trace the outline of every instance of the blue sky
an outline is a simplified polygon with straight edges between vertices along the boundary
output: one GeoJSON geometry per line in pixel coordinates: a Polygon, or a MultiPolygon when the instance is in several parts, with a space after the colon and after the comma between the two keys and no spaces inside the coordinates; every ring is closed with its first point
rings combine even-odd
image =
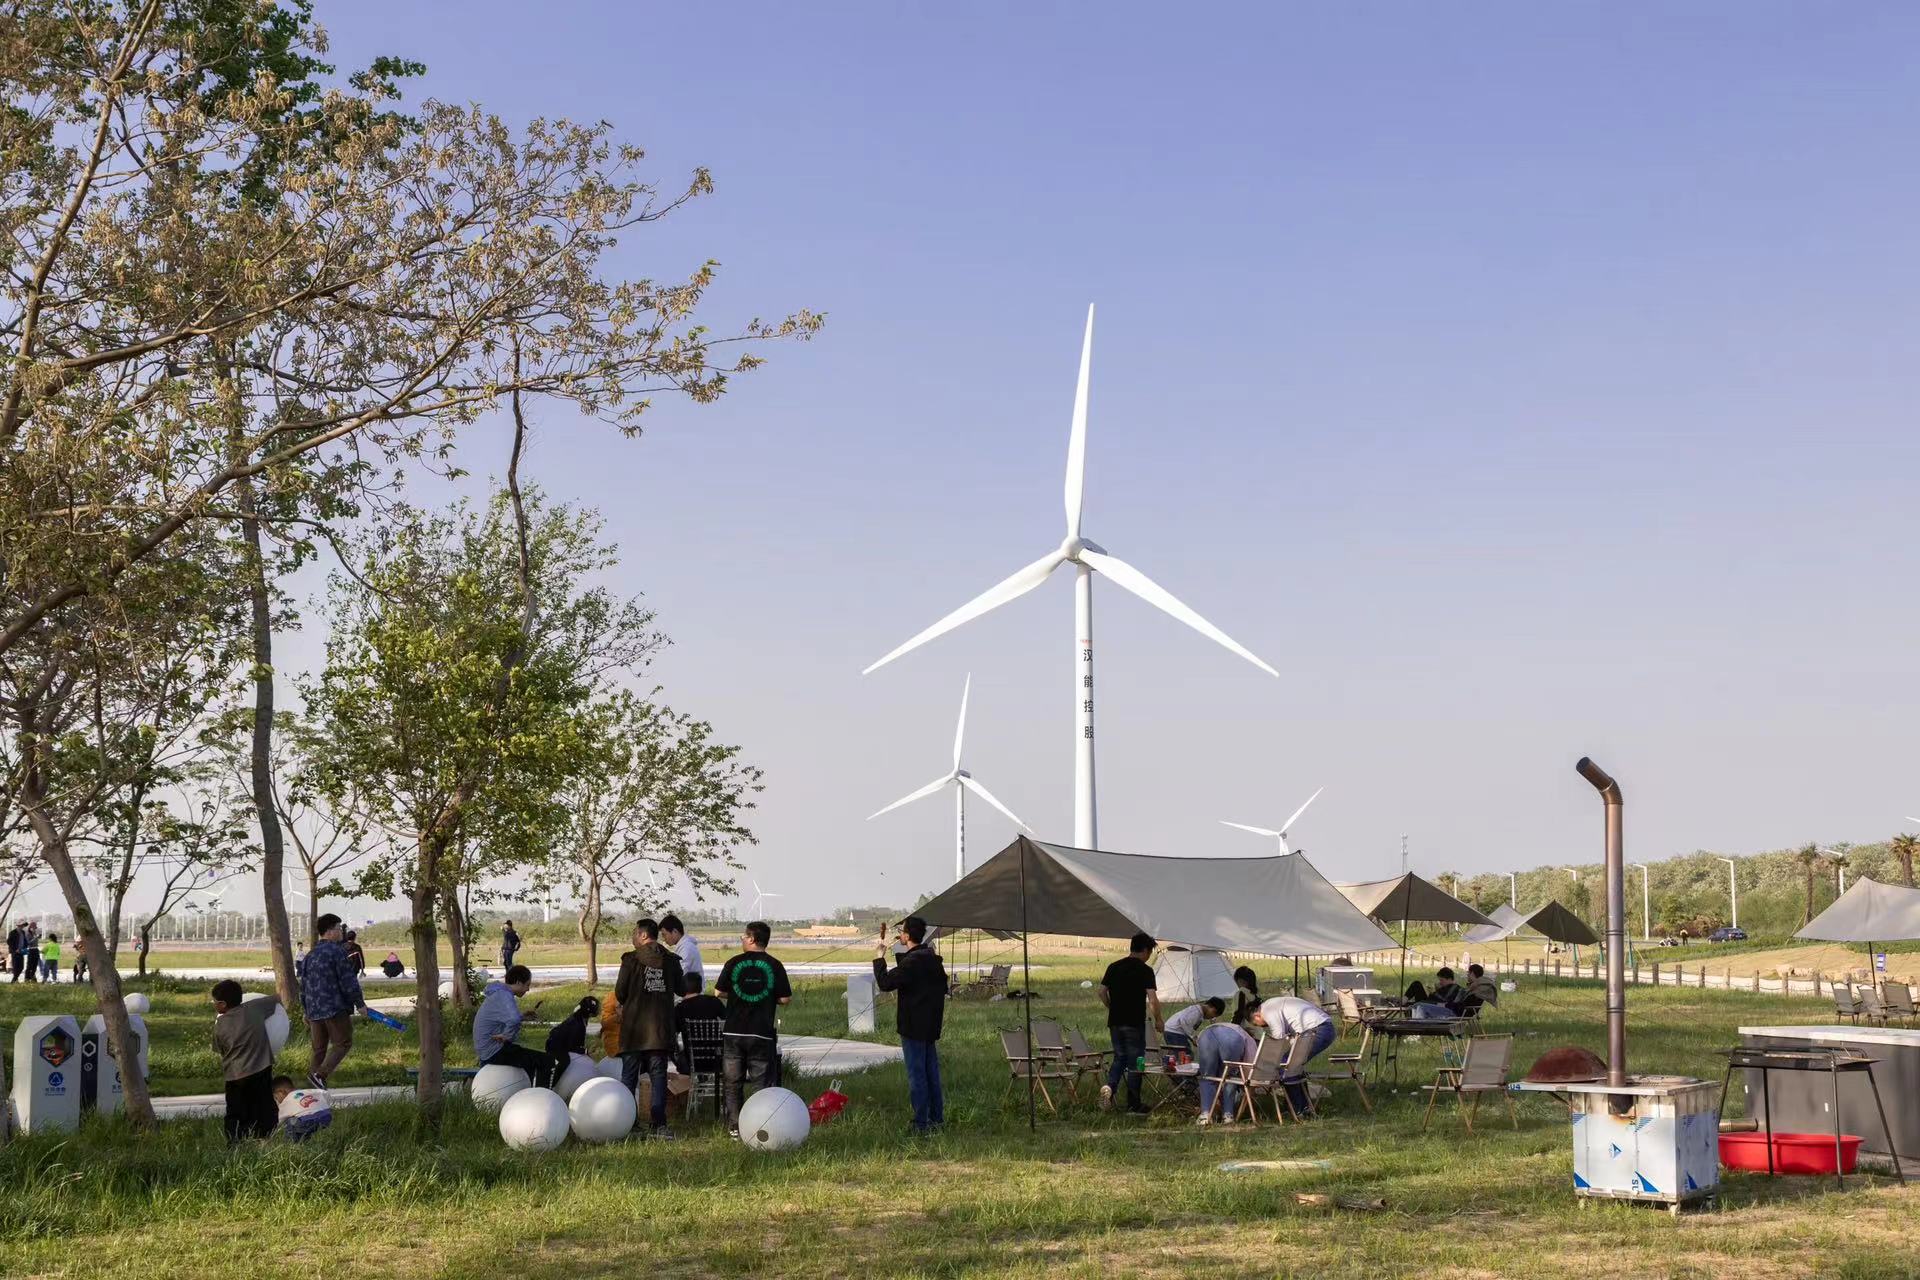
{"type": "MultiPolygon", "coordinates": [[[[1915,334],[1919,11],[1900,5],[1423,6],[855,5],[401,5],[335,1],[318,6],[343,67],[390,52],[426,60],[425,92],[504,113],[609,119],[668,185],[698,163],[715,171],[717,195],[632,239],[617,261],[630,274],[679,275],[709,255],[724,265],[707,307],[715,327],[808,305],[831,315],[817,342],[784,349],[717,407],[664,405],[641,442],[573,421],[545,426],[530,466],[550,489],[604,509],[625,555],[620,587],[647,595],[677,644],[656,670],[676,704],[710,718],[769,772],[750,869],[801,911],[942,886],[951,862],[950,805],[931,800],[868,824],[865,815],[944,769],[962,675],[974,673],[969,766],[1046,837],[1071,832],[1071,593],[1065,578],[867,678],[865,663],[1059,540],[1061,478],[1080,324],[1097,301],[1086,528],[1280,669],[1275,680],[1114,589],[1098,592],[1102,843],[1122,851],[1260,853],[1220,818],[1270,825],[1326,785],[1295,839],[1336,880],[1391,874],[1405,832],[1418,869],[1502,870],[1598,855],[1599,807],[1571,765],[1591,752],[1626,788],[1630,857],[1887,836],[1920,801],[1913,769],[1915,334]]],[[[1008,826],[975,807],[974,860],[1006,841],[1008,826]]],[[[477,430],[463,463],[498,471],[499,435],[477,430]]],[[[291,651],[317,652],[318,619],[291,651]]]]}

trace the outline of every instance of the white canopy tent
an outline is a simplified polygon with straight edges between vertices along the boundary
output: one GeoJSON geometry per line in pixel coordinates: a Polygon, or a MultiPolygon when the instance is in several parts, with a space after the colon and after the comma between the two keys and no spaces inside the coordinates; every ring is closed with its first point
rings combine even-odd
{"type": "Polygon", "coordinates": [[[1865,943],[1868,948],[1868,966],[1877,990],[1882,982],[1873,951],[1874,943],[1920,938],[1920,889],[1886,884],[1862,876],[1844,894],[1794,935],[1802,939],[1865,943]]]}
{"type": "Polygon", "coordinates": [[[1165,949],[1155,963],[1156,991],[1162,1002],[1190,1003],[1217,996],[1224,1000],[1232,1000],[1236,993],[1232,962],[1223,952],[1209,948],[1191,948],[1175,945],[1165,949]]]}

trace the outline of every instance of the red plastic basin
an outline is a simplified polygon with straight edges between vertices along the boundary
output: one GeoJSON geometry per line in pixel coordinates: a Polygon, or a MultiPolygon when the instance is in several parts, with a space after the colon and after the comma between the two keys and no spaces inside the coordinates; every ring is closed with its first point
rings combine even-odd
{"type": "MultiPolygon", "coordinates": [[[[1810,1175],[1835,1174],[1835,1142],[1832,1134],[1776,1132],[1772,1135],[1774,1147],[1773,1171],[1780,1174],[1810,1175]]],[[[1719,1152],[1721,1163],[1728,1168],[1764,1172],[1768,1170],[1767,1135],[1763,1132],[1719,1134],[1719,1152]]],[[[1842,1134],[1839,1141],[1843,1173],[1854,1173],[1862,1136],[1842,1134]]]]}

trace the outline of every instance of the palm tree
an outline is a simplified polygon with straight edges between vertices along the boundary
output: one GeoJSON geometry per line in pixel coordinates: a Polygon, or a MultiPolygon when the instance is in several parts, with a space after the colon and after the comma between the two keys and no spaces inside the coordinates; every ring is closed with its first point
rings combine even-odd
{"type": "Polygon", "coordinates": [[[1914,886],[1914,864],[1916,853],[1920,853],[1920,837],[1911,834],[1903,833],[1893,837],[1890,843],[1890,850],[1900,865],[1904,882],[1909,888],[1914,886]]]}
{"type": "Polygon", "coordinates": [[[1815,913],[1814,907],[1816,883],[1823,869],[1823,859],[1816,845],[1810,844],[1797,851],[1795,857],[1804,871],[1804,906],[1802,927],[1810,923],[1815,913]]]}

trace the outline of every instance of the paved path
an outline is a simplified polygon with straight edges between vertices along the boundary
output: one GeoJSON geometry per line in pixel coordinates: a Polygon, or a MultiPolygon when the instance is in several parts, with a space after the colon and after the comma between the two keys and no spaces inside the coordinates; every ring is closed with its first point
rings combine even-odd
{"type": "MultiPolygon", "coordinates": [[[[813,1036],[781,1036],[782,1055],[790,1072],[796,1076],[810,1078],[833,1078],[902,1060],[902,1051],[896,1046],[813,1036]]],[[[220,1094],[155,1097],[153,1103],[157,1117],[164,1120],[225,1115],[224,1097],[220,1094]]],[[[378,1102],[411,1101],[416,1093],[412,1085],[386,1085],[382,1086],[346,1087],[328,1090],[334,1106],[344,1108],[378,1102]]],[[[465,1089],[465,1080],[449,1080],[449,1090],[465,1089]]]]}

